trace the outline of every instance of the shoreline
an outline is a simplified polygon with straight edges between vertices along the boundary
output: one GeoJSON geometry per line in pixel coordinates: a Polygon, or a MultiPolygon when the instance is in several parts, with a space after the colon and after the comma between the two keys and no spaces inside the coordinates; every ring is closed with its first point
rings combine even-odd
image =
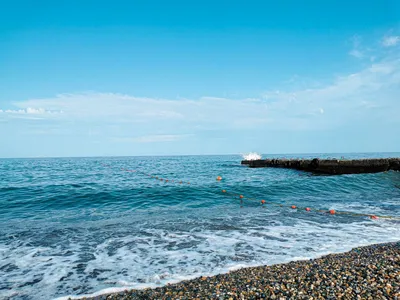
{"type": "Polygon", "coordinates": [[[114,299],[249,299],[285,299],[289,298],[302,299],[400,299],[400,241],[356,247],[347,252],[328,254],[315,259],[291,261],[287,263],[277,264],[268,266],[248,267],[222,274],[199,277],[160,287],[140,289],[127,289],[121,292],[105,293],[97,296],[81,297],[77,296],[65,299],[109,300],[114,299]]]}

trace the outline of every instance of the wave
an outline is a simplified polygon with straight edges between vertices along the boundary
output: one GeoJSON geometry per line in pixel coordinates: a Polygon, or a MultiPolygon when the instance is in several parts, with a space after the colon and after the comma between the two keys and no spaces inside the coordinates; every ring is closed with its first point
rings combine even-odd
{"type": "Polygon", "coordinates": [[[243,154],[242,155],[243,159],[246,160],[257,160],[261,159],[261,155],[255,152],[249,152],[251,153],[243,154]]]}

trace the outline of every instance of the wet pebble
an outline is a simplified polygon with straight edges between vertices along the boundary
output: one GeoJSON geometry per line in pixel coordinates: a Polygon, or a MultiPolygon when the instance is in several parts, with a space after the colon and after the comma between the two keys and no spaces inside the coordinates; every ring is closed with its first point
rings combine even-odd
{"type": "Polygon", "coordinates": [[[225,274],[221,274],[213,277],[202,277],[153,289],[133,290],[115,294],[104,295],[91,298],[91,300],[134,299],[233,299],[382,299],[400,299],[400,242],[395,242],[356,248],[346,253],[334,254],[311,260],[290,262],[286,264],[249,268],[245,268],[225,274]]]}

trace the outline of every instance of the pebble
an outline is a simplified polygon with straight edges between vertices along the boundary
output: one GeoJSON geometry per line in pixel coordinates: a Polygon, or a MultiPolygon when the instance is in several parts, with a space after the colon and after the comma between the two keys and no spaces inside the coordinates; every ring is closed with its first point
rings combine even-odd
{"type": "Polygon", "coordinates": [[[92,298],[86,298],[92,300],[108,300],[119,299],[123,300],[138,299],[178,299],[182,300],[191,299],[288,299],[400,299],[400,240],[399,242],[380,244],[357,248],[345,253],[327,255],[321,258],[303,261],[296,261],[285,264],[247,268],[240,269],[226,274],[222,274],[212,277],[202,277],[153,289],[133,290],[120,293],[97,296],[92,298]]]}

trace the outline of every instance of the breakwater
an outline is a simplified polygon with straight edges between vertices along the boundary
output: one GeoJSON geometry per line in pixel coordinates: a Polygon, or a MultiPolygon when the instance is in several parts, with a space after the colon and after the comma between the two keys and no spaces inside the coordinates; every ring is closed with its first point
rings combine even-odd
{"type": "Polygon", "coordinates": [[[351,160],[337,159],[321,159],[316,158],[312,159],[274,159],[252,160],[250,161],[244,160],[240,163],[243,165],[247,165],[251,168],[263,168],[267,167],[282,168],[287,168],[318,173],[329,174],[348,174],[371,173],[377,173],[391,170],[400,171],[400,158],[369,159],[355,159],[351,160]]]}

